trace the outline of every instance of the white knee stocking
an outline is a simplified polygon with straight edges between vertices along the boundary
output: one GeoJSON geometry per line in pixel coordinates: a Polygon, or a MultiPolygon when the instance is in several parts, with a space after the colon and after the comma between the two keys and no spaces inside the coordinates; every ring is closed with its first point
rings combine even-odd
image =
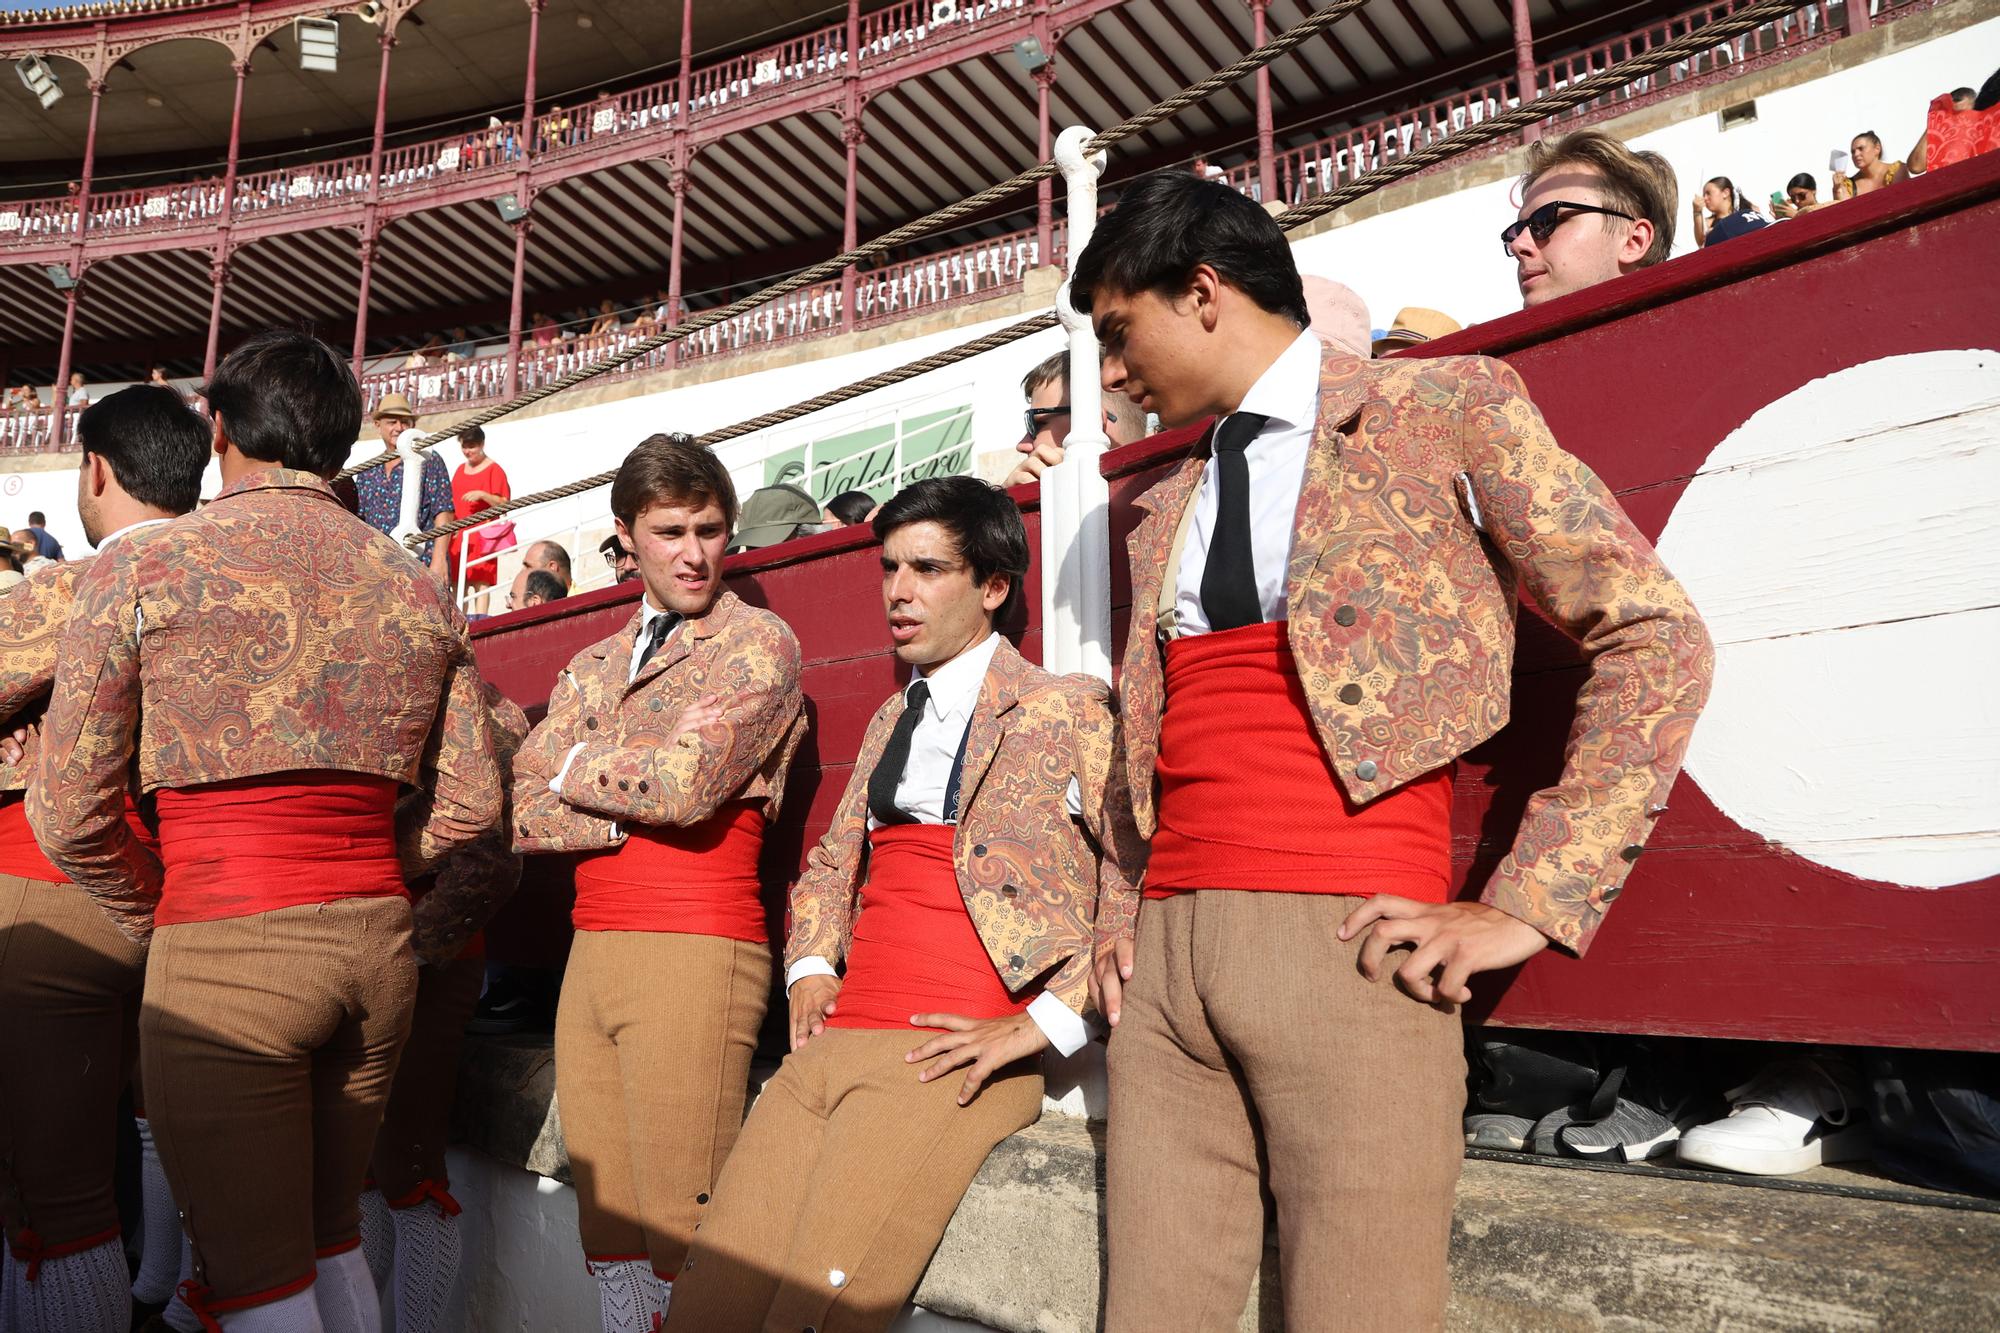
{"type": "Polygon", "coordinates": [[[315,1283],[309,1290],[316,1293],[319,1318],[326,1333],[382,1333],[381,1304],[365,1258],[358,1247],[317,1261],[315,1283]]]}
{"type": "Polygon", "coordinates": [[[6,1260],[10,1270],[5,1284],[12,1309],[0,1306],[8,1333],[125,1333],[131,1319],[125,1260],[121,1242],[115,1237],[84,1250],[39,1260],[33,1281],[28,1280],[29,1264],[8,1254],[6,1260]]]}
{"type": "Polygon", "coordinates": [[[225,1333],[328,1333],[318,1312],[313,1286],[282,1298],[246,1309],[222,1314],[215,1318],[225,1333]]]}
{"type": "Polygon", "coordinates": [[[140,1237],[140,1266],[131,1283],[132,1298],[146,1305],[160,1306],[173,1295],[181,1255],[182,1237],[179,1215],[165,1177],[148,1119],[136,1119],[141,1146],[140,1178],[143,1222],[140,1237]]]}
{"type": "Polygon", "coordinates": [[[360,1229],[361,1247],[378,1293],[387,1293],[395,1258],[395,1238],[391,1212],[385,1199],[379,1190],[371,1187],[363,1191],[360,1197],[360,1229]]]}
{"type": "Polygon", "coordinates": [[[396,1333],[442,1333],[446,1303],[454,1284],[460,1260],[461,1240],[456,1216],[428,1198],[410,1207],[391,1210],[394,1232],[394,1308],[396,1333]]]}
{"type": "Polygon", "coordinates": [[[654,1315],[658,1312],[647,1288],[648,1281],[653,1279],[648,1260],[640,1259],[588,1264],[598,1283],[603,1333],[652,1333],[654,1315]]]}

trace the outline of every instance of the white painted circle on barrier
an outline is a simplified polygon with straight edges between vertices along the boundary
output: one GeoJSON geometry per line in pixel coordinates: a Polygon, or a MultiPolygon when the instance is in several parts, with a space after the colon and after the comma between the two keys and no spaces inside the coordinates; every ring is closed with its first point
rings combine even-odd
{"type": "Polygon", "coordinates": [[[2000,421],[2000,351],[1955,350],[1886,357],[1814,381],[1758,411],[1714,450],[1685,489],[1659,539],[1659,552],[1696,602],[1718,644],[1716,685],[1690,746],[1686,770],[1731,820],[1812,862],[1863,878],[1916,887],[1942,887],[2000,874],[2000,421]]]}

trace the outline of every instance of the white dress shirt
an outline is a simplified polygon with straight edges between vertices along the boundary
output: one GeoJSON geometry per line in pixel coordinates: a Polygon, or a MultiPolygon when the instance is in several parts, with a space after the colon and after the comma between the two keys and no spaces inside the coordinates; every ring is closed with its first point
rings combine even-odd
{"type": "MultiPolygon", "coordinates": [[[[928,683],[930,694],[921,719],[912,734],[910,753],[895,795],[895,806],[923,824],[944,824],[944,807],[948,784],[982,687],[1001,639],[992,632],[986,638],[927,675],[919,670],[916,677],[928,683]]],[[[1084,1047],[1092,1032],[1080,1015],[1046,991],[1028,1004],[1027,1013],[1056,1050],[1065,1057],[1084,1047]]],[[[837,974],[824,957],[810,956],[796,961],[786,973],[787,990],[804,976],[837,974]]],[[[1081,814],[1080,788],[1072,776],[1066,801],[1073,817],[1081,814]]],[[[871,814],[866,823],[871,831],[879,825],[871,814]]]]}
{"type": "MultiPolygon", "coordinates": [[[[1297,507],[1317,419],[1322,345],[1310,332],[1301,332],[1245,394],[1238,410],[1270,418],[1245,449],[1250,485],[1249,518],[1258,597],[1266,622],[1285,619],[1287,612],[1286,579],[1297,507]]],[[[1176,629],[1180,635],[1207,633],[1211,628],[1200,602],[1201,585],[1219,510],[1219,479],[1216,459],[1211,455],[1204,469],[1177,574],[1176,629]]]]}

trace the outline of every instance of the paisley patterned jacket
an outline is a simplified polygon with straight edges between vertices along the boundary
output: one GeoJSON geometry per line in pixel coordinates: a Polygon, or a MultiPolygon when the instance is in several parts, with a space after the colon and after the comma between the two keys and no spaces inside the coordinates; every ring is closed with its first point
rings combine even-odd
{"type": "MultiPolygon", "coordinates": [[[[56,563],[0,594],[0,723],[14,725],[37,718],[53,682],[59,645],[70,618],[77,583],[89,565],[88,559],[56,563]]],[[[0,763],[0,792],[23,792],[37,758],[38,741],[30,739],[18,764],[0,763]]]]}
{"type": "MultiPolygon", "coordinates": [[[[422,963],[443,963],[458,956],[472,936],[486,925],[518,888],[522,872],[521,857],[512,850],[509,822],[503,810],[502,824],[444,859],[428,889],[416,897],[413,907],[413,946],[422,963]]],[[[513,758],[530,730],[524,712],[489,682],[483,692],[490,712],[496,763],[503,774],[511,775],[513,758]]]]}
{"type": "Polygon", "coordinates": [[[586,851],[621,845],[623,823],[660,826],[699,824],[730,800],[763,800],[767,819],[775,819],[781,806],[785,777],[807,726],[799,684],[800,649],[784,620],[725,591],[705,616],[685,622],[628,685],[627,678],[643,611],[636,609],[626,628],[579,653],[561,673],[546,712],[514,760],[514,847],[519,852],[586,851]],[[706,728],[666,744],[682,711],[708,694],[722,695],[724,715],[706,728]],[[547,786],[579,743],[557,796],[547,786]]]}
{"type": "MultiPolygon", "coordinates": [[[[1057,676],[1030,664],[1003,639],[996,652],[973,710],[960,781],[961,814],[953,841],[959,887],[977,933],[1010,993],[1049,973],[1045,990],[1080,1014],[1086,1013],[1094,929],[1109,921],[1128,921],[1136,911],[1136,871],[1144,856],[1122,784],[1113,769],[1115,719],[1104,683],[1088,676],[1057,676]],[[1087,839],[1068,814],[1067,795],[1073,777],[1080,791],[1087,839]]],[[[846,790],[826,835],[808,855],[808,867],[792,891],[786,968],[813,955],[839,966],[850,944],[866,862],[868,784],[903,705],[901,692],[890,697],[870,722],[846,790]]],[[[1116,928],[1096,932],[1108,946],[1116,928]]]]}
{"type": "Polygon", "coordinates": [[[209,506],[100,556],[78,583],[72,625],[63,640],[27,815],[48,858],[96,899],[130,938],[148,939],[162,866],[132,838],[121,815],[128,768],[136,751],[140,792],[295,770],[335,770],[392,778],[415,791],[401,843],[406,874],[414,876],[500,824],[502,778],[465,623],[436,581],[394,543],[342,509],[327,484],[308,473],[263,469],[224,488],[209,506]]]}
{"type": "MultiPolygon", "coordinates": [[[[1514,370],[1491,358],[1365,360],[1327,349],[1322,362],[1318,419],[1297,511],[1287,577],[1288,633],[1321,745],[1351,800],[1362,804],[1450,761],[1497,732],[1509,719],[1516,585],[1580,644],[1590,662],[1559,781],[1531,798],[1514,843],[1481,897],[1579,954],[1586,948],[1663,809],[1713,674],[1713,644],[1688,598],[1599,478],[1559,447],[1514,370]]],[[[1141,830],[1151,837],[1165,677],[1157,631],[1160,588],[1181,516],[1197,492],[1209,447],[1205,438],[1187,460],[1137,501],[1147,513],[1129,539],[1134,602],[1121,679],[1127,773],[1141,830]]]]}

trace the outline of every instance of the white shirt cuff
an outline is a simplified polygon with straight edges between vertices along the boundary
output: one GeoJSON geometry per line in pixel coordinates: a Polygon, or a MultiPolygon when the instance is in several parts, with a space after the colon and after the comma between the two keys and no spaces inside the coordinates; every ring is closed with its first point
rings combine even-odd
{"type": "Polygon", "coordinates": [[[787,969],[785,980],[786,991],[788,995],[792,986],[802,979],[809,976],[837,976],[836,970],[827,959],[817,956],[808,956],[798,960],[787,969]]]}
{"type": "Polygon", "coordinates": [[[574,745],[568,753],[557,775],[548,782],[548,790],[552,793],[560,796],[563,782],[571,765],[577,756],[585,747],[586,743],[579,742],[574,745]]]}
{"type": "Polygon", "coordinates": [[[1091,1029],[1082,1016],[1051,994],[1045,992],[1029,1003],[1026,1011],[1057,1053],[1065,1057],[1073,1055],[1091,1041],[1091,1029]]]}

